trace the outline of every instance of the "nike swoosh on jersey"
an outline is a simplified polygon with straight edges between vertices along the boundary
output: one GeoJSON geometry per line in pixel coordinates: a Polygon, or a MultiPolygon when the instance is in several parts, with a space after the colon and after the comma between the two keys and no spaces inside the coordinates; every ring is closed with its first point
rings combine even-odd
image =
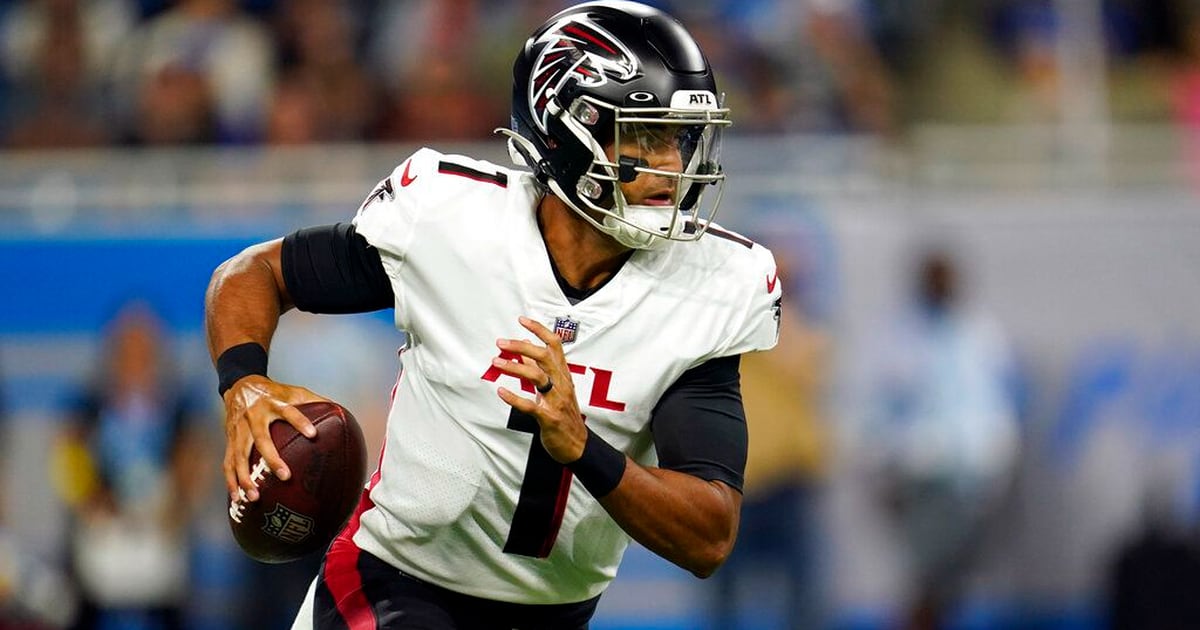
{"type": "Polygon", "coordinates": [[[768,294],[774,291],[777,282],[778,276],[777,270],[774,274],[766,277],[766,282],[768,294]]]}
{"type": "Polygon", "coordinates": [[[411,160],[405,164],[405,168],[400,180],[401,187],[406,187],[412,183],[418,176],[410,176],[409,170],[411,166],[411,160]]]}

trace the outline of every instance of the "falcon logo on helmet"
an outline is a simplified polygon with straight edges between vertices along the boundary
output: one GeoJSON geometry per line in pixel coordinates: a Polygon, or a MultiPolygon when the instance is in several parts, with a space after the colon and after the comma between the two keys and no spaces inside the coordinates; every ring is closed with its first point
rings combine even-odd
{"type": "Polygon", "coordinates": [[[552,94],[560,93],[568,78],[575,77],[579,84],[586,87],[598,87],[608,82],[609,78],[619,81],[628,81],[640,75],[637,59],[629,49],[612,35],[594,23],[584,15],[573,15],[565,18],[551,28],[539,39],[538,44],[545,44],[530,74],[528,101],[532,106],[535,122],[544,133],[547,129],[547,105],[552,94]]]}

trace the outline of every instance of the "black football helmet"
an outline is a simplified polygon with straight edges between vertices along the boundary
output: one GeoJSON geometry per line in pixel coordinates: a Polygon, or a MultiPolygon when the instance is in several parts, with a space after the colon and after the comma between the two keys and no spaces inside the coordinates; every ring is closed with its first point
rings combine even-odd
{"type": "Polygon", "coordinates": [[[540,182],[596,227],[627,247],[647,249],[669,240],[695,240],[701,236],[715,216],[725,179],[718,159],[723,128],[731,124],[708,62],[696,42],[678,21],[659,10],[634,2],[614,0],[582,3],[554,15],[528,38],[515,63],[511,130],[496,130],[508,136],[510,152],[517,163],[532,169],[540,182]],[[632,182],[641,174],[657,177],[674,188],[651,205],[629,203],[618,184],[632,182]],[[652,164],[645,157],[666,148],[673,158],[652,164]],[[717,186],[713,195],[703,195],[709,184],[717,186]],[[679,170],[664,168],[662,164],[679,164],[679,170]]]}

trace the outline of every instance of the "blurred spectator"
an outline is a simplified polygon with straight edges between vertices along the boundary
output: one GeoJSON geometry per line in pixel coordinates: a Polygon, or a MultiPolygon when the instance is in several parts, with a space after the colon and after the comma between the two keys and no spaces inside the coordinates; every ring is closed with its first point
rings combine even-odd
{"type": "Polygon", "coordinates": [[[511,64],[507,56],[485,53],[500,47],[507,51],[519,45],[530,25],[538,23],[542,18],[520,20],[529,14],[529,7],[515,8],[513,4],[494,0],[417,0],[384,4],[375,23],[370,46],[371,60],[390,99],[390,108],[384,113],[379,136],[386,140],[469,139],[489,136],[494,128],[508,126],[511,76],[511,64]]]}
{"type": "Polygon", "coordinates": [[[1002,2],[945,3],[921,54],[914,56],[921,67],[910,68],[908,87],[916,108],[915,118],[944,122],[1060,124],[1098,119],[1163,118],[1151,72],[1139,63],[1127,69],[1122,64],[1158,38],[1155,13],[1147,7],[1160,1],[1099,0],[1086,3],[1065,3],[1054,0],[1011,0],[1002,2]]]}
{"type": "Polygon", "coordinates": [[[131,25],[130,11],[122,2],[115,0],[46,0],[20,5],[3,24],[5,70],[14,90],[9,106],[7,144],[16,148],[63,148],[92,146],[109,142],[102,97],[104,85],[104,64],[109,60],[118,40],[131,25]]]}
{"type": "Polygon", "coordinates": [[[68,552],[84,605],[76,629],[163,630],[182,627],[181,611],[188,597],[186,531],[198,493],[210,477],[185,394],[171,378],[170,360],[157,317],[143,304],[135,302],[123,308],[111,324],[97,379],[83,394],[56,447],[56,474],[61,492],[72,512],[68,552]]]}
{"type": "Polygon", "coordinates": [[[280,81],[272,95],[269,107],[266,131],[266,143],[274,145],[298,145],[319,142],[325,134],[322,123],[320,96],[315,93],[313,84],[285,77],[280,81]]]}
{"type": "Polygon", "coordinates": [[[166,66],[144,80],[139,87],[136,108],[136,120],[130,140],[140,144],[157,145],[171,145],[207,142],[215,138],[214,104],[209,83],[204,75],[176,66],[166,66]]]}
{"type": "MultiPolygon", "coordinates": [[[[793,301],[783,307],[779,344],[770,352],[745,354],[741,361],[742,391],[749,431],[749,444],[739,538],[731,556],[713,578],[712,610],[716,629],[734,630],[743,619],[780,619],[780,629],[813,630],[824,627],[824,599],[819,572],[817,500],[827,464],[828,437],[824,419],[824,394],[829,354],[827,335],[793,301]],[[779,590],[752,587],[766,575],[782,577],[768,582],[779,590]],[[781,594],[781,601],[770,602],[769,596],[781,594]]],[[[787,282],[791,275],[791,259],[786,248],[771,246],[779,265],[776,281],[787,282]]]]}
{"type": "Polygon", "coordinates": [[[1182,143],[1183,157],[1194,188],[1200,191],[1200,7],[1190,4],[1176,5],[1170,16],[1175,19],[1174,45],[1169,53],[1168,86],[1169,102],[1173,121],[1182,131],[1182,143]]]}
{"type": "Polygon", "coordinates": [[[243,142],[261,139],[274,80],[273,65],[273,40],[264,26],[240,12],[234,0],[180,0],[174,7],[138,27],[124,43],[116,61],[114,95],[118,115],[133,141],[149,143],[201,142],[206,141],[243,142]]]}
{"type": "Polygon", "coordinates": [[[6,14],[0,13],[3,20],[0,30],[0,48],[5,74],[16,81],[35,81],[39,75],[40,60],[46,39],[54,37],[52,33],[60,21],[71,22],[70,27],[78,29],[81,64],[80,73],[86,83],[94,85],[105,82],[114,55],[134,23],[136,15],[128,0],[26,0],[15,4],[6,14]]]}
{"type": "Polygon", "coordinates": [[[1046,0],[1023,0],[999,4],[993,16],[993,36],[998,49],[1009,64],[1015,80],[1014,102],[1010,116],[1017,120],[1035,122],[1053,122],[1061,116],[1061,74],[1059,49],[1063,31],[1062,17],[1052,1],[1046,0]]]}
{"type": "Polygon", "coordinates": [[[494,128],[506,126],[507,118],[505,110],[497,100],[488,98],[476,89],[477,84],[468,69],[449,60],[431,55],[416,75],[410,77],[406,87],[393,95],[392,107],[387,114],[381,130],[382,139],[395,141],[436,139],[447,140],[466,140],[486,137],[494,128]]]}
{"type": "Polygon", "coordinates": [[[354,55],[358,35],[353,13],[348,3],[326,0],[296,0],[280,5],[278,26],[284,71],[279,86],[272,98],[269,118],[268,141],[275,143],[327,142],[365,139],[376,117],[377,103],[376,90],[354,55]]]}
{"type": "Polygon", "coordinates": [[[825,66],[834,95],[827,96],[834,104],[826,106],[837,113],[836,119],[845,130],[887,135],[895,130],[894,108],[891,79],[864,24],[865,18],[861,7],[846,1],[811,0],[804,26],[804,34],[825,66]]]}
{"type": "Polygon", "coordinates": [[[1154,54],[1164,45],[1177,21],[1178,8],[1190,0],[1099,0],[1094,3],[1065,3],[1052,0],[1020,0],[957,2],[943,0],[890,0],[873,0],[892,24],[911,23],[883,34],[890,46],[901,40],[904,50],[899,67],[910,122],[967,123],[1059,123],[1091,117],[1136,121],[1163,120],[1169,115],[1154,54]],[[1075,9],[1064,18],[1063,7],[1075,9]]]}
{"type": "Polygon", "coordinates": [[[982,535],[1010,487],[1018,445],[1017,406],[1015,396],[1015,370],[1010,347],[999,325],[988,316],[963,306],[958,267],[948,253],[932,250],[921,254],[915,274],[913,302],[896,320],[879,328],[880,337],[869,341],[860,362],[867,371],[864,404],[868,407],[857,445],[869,462],[878,499],[896,526],[906,552],[914,589],[905,627],[922,630],[940,628],[960,596],[965,576],[980,546],[982,535]]]}
{"type": "Polygon", "coordinates": [[[895,128],[891,78],[866,27],[865,5],[847,0],[804,0],[797,2],[714,0],[696,3],[681,3],[675,8],[685,22],[697,24],[698,38],[705,47],[726,40],[713,48],[714,67],[728,66],[722,75],[729,81],[730,100],[736,112],[739,128],[757,132],[852,132],[890,134],[895,128]]]}

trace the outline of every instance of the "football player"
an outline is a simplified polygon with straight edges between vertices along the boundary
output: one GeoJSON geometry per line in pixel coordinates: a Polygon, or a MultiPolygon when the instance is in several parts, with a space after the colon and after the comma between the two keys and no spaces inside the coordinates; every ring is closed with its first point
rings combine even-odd
{"type": "Polygon", "coordinates": [[[530,36],[514,64],[512,127],[504,132],[519,170],[423,148],[397,166],[365,199],[352,222],[306,229],[248,248],[216,269],[207,294],[205,323],[226,409],[225,474],[229,491],[257,497],[246,463],[253,445],[281,479],[290,475],[270,440],[267,424],[281,418],[309,436],[313,427],[292,405],[320,398],[306,388],[274,382],[267,375],[267,349],[280,314],[292,307],[323,314],[391,309],[409,340],[393,396],[383,454],[352,519],[330,548],[295,621],[295,628],[585,628],[631,539],[702,578],[715,572],[736,540],[746,446],[746,421],[739,391],[739,354],[770,348],[777,342],[780,285],[770,251],[713,223],[725,177],[719,161],[721,133],[730,123],[706,58],[679,21],[655,9],[628,1],[583,3],[553,16],[530,36]]]}

